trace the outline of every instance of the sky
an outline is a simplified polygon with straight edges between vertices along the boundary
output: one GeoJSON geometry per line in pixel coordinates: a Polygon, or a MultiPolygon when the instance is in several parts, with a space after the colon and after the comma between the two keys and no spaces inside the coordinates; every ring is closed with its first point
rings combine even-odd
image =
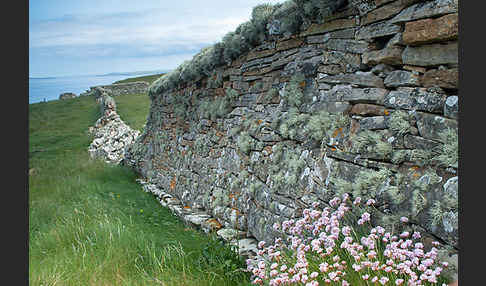
{"type": "Polygon", "coordinates": [[[167,70],[174,69],[184,61],[190,59],[203,48],[220,41],[227,32],[234,31],[239,24],[249,20],[253,6],[264,3],[278,3],[274,0],[208,0],[204,1],[194,0],[77,0],[29,0],[29,77],[46,77],[105,74],[115,72],[125,72],[167,70]]]}

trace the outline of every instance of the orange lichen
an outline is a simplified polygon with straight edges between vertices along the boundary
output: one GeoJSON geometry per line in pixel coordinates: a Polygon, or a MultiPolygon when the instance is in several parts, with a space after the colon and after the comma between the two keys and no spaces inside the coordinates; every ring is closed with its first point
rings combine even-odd
{"type": "Polygon", "coordinates": [[[384,115],[388,116],[390,113],[386,108],[384,111],[384,115]]]}
{"type": "Polygon", "coordinates": [[[343,128],[341,127],[337,129],[333,132],[332,137],[337,137],[338,135],[343,133],[343,128]]]}
{"type": "Polygon", "coordinates": [[[173,178],[170,183],[170,189],[173,190],[175,189],[177,179],[176,181],[176,177],[173,177],[173,178]]]}

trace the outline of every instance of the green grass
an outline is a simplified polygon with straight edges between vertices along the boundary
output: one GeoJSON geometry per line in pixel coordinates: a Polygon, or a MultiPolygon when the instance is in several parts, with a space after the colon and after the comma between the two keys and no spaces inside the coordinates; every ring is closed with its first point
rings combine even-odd
{"type": "MultiPolygon", "coordinates": [[[[151,194],[144,193],[135,181],[136,177],[132,170],[119,166],[109,165],[99,160],[89,159],[87,149],[92,139],[86,132],[99,116],[99,109],[92,97],[82,97],[63,101],[29,104],[29,168],[35,170],[29,177],[29,285],[248,285],[248,277],[236,269],[244,265],[228,248],[200,232],[185,226],[167,209],[162,207],[151,194]]],[[[131,116],[126,113],[127,121],[131,116]]]]}
{"type": "Polygon", "coordinates": [[[144,81],[149,83],[150,84],[156,80],[163,75],[165,74],[163,73],[159,74],[144,76],[129,78],[121,80],[114,82],[114,84],[122,83],[126,83],[140,81],[144,81]]]}
{"type": "Polygon", "coordinates": [[[141,131],[146,123],[147,117],[149,113],[150,105],[151,101],[147,94],[140,94],[136,95],[124,95],[116,96],[115,99],[117,107],[117,112],[122,120],[128,125],[132,128],[141,131]]]}

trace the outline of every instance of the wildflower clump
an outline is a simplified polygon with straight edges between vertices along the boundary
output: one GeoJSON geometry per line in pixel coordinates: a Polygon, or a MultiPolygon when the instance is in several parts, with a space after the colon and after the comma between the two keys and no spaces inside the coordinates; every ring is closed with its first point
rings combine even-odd
{"type": "MultiPolygon", "coordinates": [[[[281,224],[275,222],[274,229],[283,235],[277,238],[273,245],[266,246],[264,240],[258,244],[259,250],[256,260],[247,259],[247,267],[252,275],[252,283],[262,285],[303,285],[307,286],[332,285],[443,285],[449,281],[440,273],[448,266],[447,262],[438,262],[439,242],[434,242],[429,251],[419,240],[422,236],[417,231],[402,231],[398,234],[393,234],[380,226],[372,227],[371,223],[375,200],[362,201],[358,196],[353,202],[347,193],[341,197],[336,197],[329,202],[331,207],[318,208],[319,204],[314,202],[311,209],[304,209],[302,218],[285,221],[281,224]]],[[[403,224],[408,224],[408,218],[403,217],[399,220],[403,224]]]]}

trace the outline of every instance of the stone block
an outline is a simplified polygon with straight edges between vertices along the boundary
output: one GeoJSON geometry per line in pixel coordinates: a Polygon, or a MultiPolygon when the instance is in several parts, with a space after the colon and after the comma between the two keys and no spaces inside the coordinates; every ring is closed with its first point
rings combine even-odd
{"type": "Polygon", "coordinates": [[[354,39],[355,32],[356,28],[349,28],[347,29],[335,31],[330,32],[323,35],[318,35],[308,36],[307,39],[307,43],[310,44],[315,44],[324,43],[328,41],[330,39],[354,39]]]}
{"type": "Polygon", "coordinates": [[[279,51],[288,50],[292,48],[295,48],[300,46],[304,43],[304,39],[302,38],[295,38],[287,40],[278,42],[277,42],[276,46],[276,50],[279,51]]]}
{"type": "Polygon", "coordinates": [[[368,50],[370,44],[365,41],[356,40],[352,39],[329,39],[328,41],[318,46],[321,47],[325,50],[330,51],[339,51],[348,53],[361,54],[368,50]]]}
{"type": "Polygon", "coordinates": [[[260,51],[256,50],[250,51],[247,56],[246,60],[249,61],[256,59],[268,57],[273,56],[276,52],[277,51],[273,49],[271,50],[264,50],[260,51]]]}
{"type": "Polygon", "coordinates": [[[352,18],[340,19],[333,20],[328,22],[325,22],[321,24],[314,23],[310,25],[310,27],[305,31],[300,34],[300,36],[306,36],[325,33],[327,32],[349,28],[357,26],[356,21],[353,16],[352,18]]]}
{"type": "MultiPolygon", "coordinates": [[[[420,0],[396,0],[398,1],[393,1],[389,4],[380,7],[367,13],[361,20],[361,25],[365,25],[389,18],[397,14],[405,8],[419,1],[420,0]]],[[[385,1],[381,0],[382,1],[374,1],[378,6],[384,4],[385,1]]],[[[389,2],[392,0],[388,1],[389,2]]]]}
{"type": "Polygon", "coordinates": [[[442,112],[446,98],[445,94],[444,94],[433,89],[421,88],[403,87],[399,87],[397,90],[391,91],[385,96],[384,101],[384,105],[391,108],[411,110],[418,110],[430,112],[442,112]]]}
{"type": "Polygon", "coordinates": [[[430,43],[452,40],[456,40],[458,37],[458,13],[453,14],[449,14],[436,19],[424,19],[406,23],[402,38],[403,43],[407,45],[420,45],[430,43]]]}
{"type": "Polygon", "coordinates": [[[452,64],[458,64],[458,42],[451,42],[453,43],[441,44],[433,44],[415,47],[409,46],[406,47],[402,54],[402,60],[403,64],[407,65],[426,66],[432,66],[452,64]]]}
{"type": "Polygon", "coordinates": [[[452,89],[458,89],[458,83],[459,77],[458,68],[452,69],[433,69],[425,72],[421,79],[420,78],[421,84],[425,87],[438,87],[452,89]]]}
{"type": "Polygon", "coordinates": [[[371,65],[385,64],[392,65],[402,65],[402,57],[403,47],[393,47],[385,48],[380,50],[370,51],[363,53],[362,58],[364,64],[371,65]]]}
{"type": "Polygon", "coordinates": [[[369,40],[375,38],[391,35],[401,32],[401,28],[399,25],[395,25],[388,22],[389,21],[385,21],[383,22],[379,22],[365,26],[361,28],[357,31],[355,36],[356,40],[369,40]]]}
{"type": "Polygon", "coordinates": [[[458,0],[433,0],[435,1],[421,2],[416,4],[405,9],[392,19],[389,21],[392,23],[397,23],[408,22],[420,19],[435,17],[447,14],[456,13],[458,12],[458,0]]]}
{"type": "Polygon", "coordinates": [[[322,63],[325,64],[338,64],[344,66],[349,70],[358,70],[361,64],[361,58],[359,54],[349,53],[338,51],[324,51],[323,54],[323,59],[322,63]]]}
{"type": "Polygon", "coordinates": [[[366,117],[362,119],[359,122],[361,130],[362,129],[371,130],[386,129],[385,118],[384,116],[374,116],[372,117],[366,117]]]}
{"type": "Polygon", "coordinates": [[[379,105],[369,104],[360,103],[353,105],[353,106],[350,111],[350,114],[354,115],[367,116],[381,116],[385,115],[386,110],[383,106],[379,105]]]}
{"type": "Polygon", "coordinates": [[[400,70],[395,70],[397,71],[393,71],[385,78],[384,83],[386,87],[404,87],[408,86],[415,87],[419,86],[420,82],[419,77],[417,74],[411,72],[400,70]]]}
{"type": "Polygon", "coordinates": [[[445,104],[444,105],[444,116],[455,119],[458,119],[458,112],[459,110],[458,103],[459,105],[458,96],[449,96],[446,100],[445,104]]]}
{"type": "Polygon", "coordinates": [[[415,117],[417,120],[417,125],[420,136],[430,140],[443,141],[439,135],[440,133],[448,128],[455,129],[457,130],[458,126],[457,120],[447,118],[433,114],[422,112],[416,112],[415,117]]]}
{"type": "Polygon", "coordinates": [[[339,84],[354,84],[359,86],[370,87],[384,87],[383,80],[379,77],[371,73],[356,73],[354,74],[344,74],[340,75],[328,76],[321,78],[317,81],[321,82],[339,84]]]}

